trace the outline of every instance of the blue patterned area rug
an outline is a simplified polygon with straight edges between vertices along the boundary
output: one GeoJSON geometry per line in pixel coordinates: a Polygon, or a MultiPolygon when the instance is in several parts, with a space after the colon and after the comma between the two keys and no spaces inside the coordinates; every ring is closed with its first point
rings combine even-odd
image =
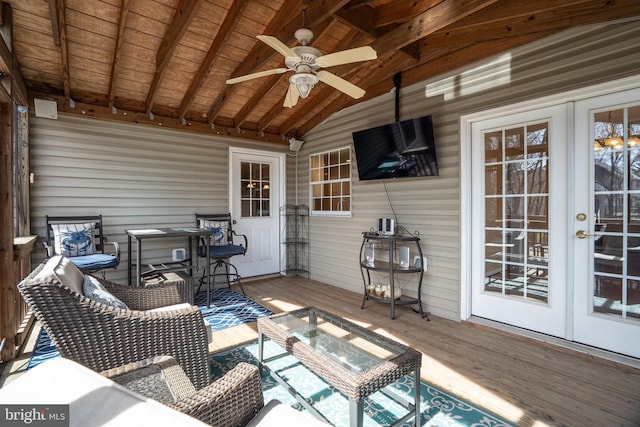
{"type": "MultiPolygon", "coordinates": [[[[514,427],[516,426],[499,417],[445,392],[423,381],[420,385],[421,389],[421,413],[420,426],[439,427],[514,427]]],[[[286,357],[269,363],[269,367],[278,371],[281,376],[335,426],[340,427],[349,425],[349,416],[348,399],[307,369],[293,357],[286,357]]],[[[406,413],[405,409],[384,395],[378,392],[368,397],[365,402],[364,426],[374,427],[391,425],[406,413]]],[[[258,344],[254,342],[216,353],[211,356],[211,365],[214,378],[219,377],[241,361],[258,364],[258,344]]],[[[286,403],[299,410],[305,410],[296,400],[264,370],[262,380],[265,402],[276,399],[286,403]]],[[[410,376],[406,376],[390,386],[397,395],[404,396],[413,402],[413,391],[414,379],[410,376]]],[[[282,349],[276,344],[270,341],[265,341],[265,358],[282,353],[282,349]]],[[[412,426],[414,420],[410,419],[404,426],[412,426]]]]}
{"type": "MultiPolygon", "coordinates": [[[[246,323],[255,321],[259,318],[273,314],[271,311],[242,295],[229,288],[220,288],[212,291],[212,295],[210,307],[206,307],[206,292],[200,292],[195,297],[195,304],[198,305],[203,314],[203,316],[209,323],[213,332],[246,323]]],[[[45,331],[42,328],[38,337],[31,357],[27,366],[27,370],[45,361],[59,356],[58,352],[45,331]]]]}

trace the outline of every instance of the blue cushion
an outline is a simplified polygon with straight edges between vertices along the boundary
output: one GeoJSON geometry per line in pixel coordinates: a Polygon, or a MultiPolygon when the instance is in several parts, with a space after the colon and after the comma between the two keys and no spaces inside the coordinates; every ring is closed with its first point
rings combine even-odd
{"type": "Polygon", "coordinates": [[[118,261],[116,257],[112,255],[97,253],[97,254],[82,256],[74,257],[70,257],[69,260],[75,264],[79,268],[84,271],[89,272],[96,271],[107,268],[113,268],[118,265],[118,261]]]}
{"type": "Polygon", "coordinates": [[[101,303],[113,306],[117,308],[128,309],[126,304],[106,290],[106,289],[98,279],[89,275],[85,275],[83,283],[83,295],[101,303]]]}
{"type": "MultiPolygon", "coordinates": [[[[227,258],[236,255],[240,255],[245,253],[245,248],[240,245],[231,244],[233,245],[215,246],[210,246],[210,256],[213,258],[227,258]]],[[[206,246],[198,246],[198,255],[202,257],[206,256],[206,246]]]]}

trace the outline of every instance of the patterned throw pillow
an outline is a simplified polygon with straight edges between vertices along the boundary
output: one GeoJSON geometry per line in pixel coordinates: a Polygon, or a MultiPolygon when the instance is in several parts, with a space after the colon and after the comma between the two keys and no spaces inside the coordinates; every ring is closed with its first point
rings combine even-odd
{"type": "Polygon", "coordinates": [[[85,223],[83,224],[55,224],[51,225],[54,235],[54,250],[57,255],[62,255],[66,257],[72,257],[89,255],[94,254],[94,243],[95,223],[85,223]]]}
{"type": "Polygon", "coordinates": [[[108,291],[99,280],[94,277],[89,275],[85,275],[83,283],[83,294],[87,297],[101,303],[123,309],[128,309],[127,305],[108,291]]]}
{"type": "Polygon", "coordinates": [[[210,243],[211,246],[223,246],[228,245],[227,235],[228,233],[228,222],[224,221],[223,222],[215,221],[200,220],[200,228],[208,229],[211,230],[210,243]]]}

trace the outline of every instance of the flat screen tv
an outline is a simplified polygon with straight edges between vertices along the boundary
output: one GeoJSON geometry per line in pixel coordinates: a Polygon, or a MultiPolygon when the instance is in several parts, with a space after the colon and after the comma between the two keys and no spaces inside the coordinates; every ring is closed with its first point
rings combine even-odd
{"type": "Polygon", "coordinates": [[[439,172],[437,163],[433,129],[432,116],[427,116],[393,123],[360,131],[353,132],[354,149],[360,180],[390,179],[394,178],[409,177],[438,176],[439,172]]]}

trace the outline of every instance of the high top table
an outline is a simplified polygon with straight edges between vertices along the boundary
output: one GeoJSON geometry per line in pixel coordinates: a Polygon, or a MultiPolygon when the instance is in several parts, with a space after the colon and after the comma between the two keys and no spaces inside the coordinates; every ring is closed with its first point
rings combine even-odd
{"type": "Polygon", "coordinates": [[[271,376],[282,385],[308,410],[318,418],[329,421],[298,393],[274,370],[269,370],[268,363],[274,360],[291,355],[300,361],[303,365],[339,391],[349,399],[350,427],[363,427],[364,401],[366,397],[379,391],[409,411],[392,425],[399,426],[413,417],[418,425],[420,417],[420,379],[421,353],[415,350],[335,315],[314,307],[308,307],[286,313],[259,318],[257,322],[259,335],[259,359],[261,367],[270,371],[271,376]],[[400,378],[410,374],[414,378],[414,400],[411,402],[384,388],[400,378]],[[269,338],[285,350],[284,353],[265,359],[263,354],[265,337],[269,338]]]}
{"type": "Polygon", "coordinates": [[[210,298],[210,239],[211,231],[207,229],[203,229],[192,227],[186,227],[182,228],[163,228],[141,229],[134,229],[126,230],[128,237],[128,283],[132,285],[132,239],[136,239],[136,276],[135,285],[141,286],[142,268],[142,241],[146,239],[173,238],[187,237],[188,241],[188,252],[187,265],[183,262],[168,265],[164,264],[160,265],[150,265],[150,271],[161,272],[174,272],[189,269],[191,274],[193,269],[193,238],[196,237],[196,245],[198,238],[202,237],[205,243],[206,253],[207,285],[207,304],[209,304],[210,298]]]}

